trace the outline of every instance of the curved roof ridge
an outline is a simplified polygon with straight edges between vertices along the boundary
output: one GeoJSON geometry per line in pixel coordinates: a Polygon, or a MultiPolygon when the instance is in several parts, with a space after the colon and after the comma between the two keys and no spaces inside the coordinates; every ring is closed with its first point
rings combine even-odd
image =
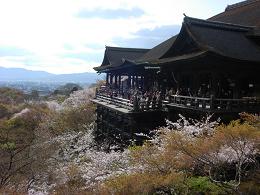
{"type": "Polygon", "coordinates": [[[242,7],[243,6],[247,6],[248,5],[256,2],[260,0],[247,0],[245,1],[240,2],[230,5],[228,5],[225,10],[226,11],[232,10],[238,8],[242,7]]]}
{"type": "Polygon", "coordinates": [[[114,47],[106,46],[102,63],[101,64],[99,67],[94,67],[94,70],[99,71],[106,71],[112,68],[121,66],[125,63],[130,63],[130,61],[134,60],[139,58],[147,52],[149,51],[149,49],[133,48],[114,47]]]}
{"type": "Polygon", "coordinates": [[[149,51],[139,58],[136,62],[140,63],[142,62],[146,62],[152,60],[161,58],[172,46],[176,39],[178,35],[179,34],[175,35],[162,42],[154,47],[149,51]]]}
{"type": "Polygon", "coordinates": [[[133,51],[137,52],[135,51],[139,52],[138,51],[142,52],[146,50],[147,50],[147,51],[151,49],[143,48],[136,48],[122,47],[107,46],[106,45],[106,49],[118,51],[129,51],[129,52],[133,51]]]}
{"type": "Polygon", "coordinates": [[[185,16],[184,21],[185,22],[189,24],[190,23],[192,24],[210,27],[214,27],[219,28],[230,30],[247,31],[252,29],[256,27],[254,26],[249,26],[237,24],[223,22],[217,21],[206,20],[185,16]]]}
{"type": "Polygon", "coordinates": [[[203,46],[205,46],[204,48],[219,54],[223,56],[227,56],[238,59],[247,59],[260,61],[259,48],[255,42],[248,39],[247,34],[255,30],[255,27],[230,24],[221,22],[210,21],[193,18],[185,17],[185,22],[183,22],[187,24],[189,32],[196,38],[193,40],[197,41],[199,46],[203,49],[203,46]]]}
{"type": "Polygon", "coordinates": [[[197,38],[191,31],[188,24],[184,21],[181,29],[179,33],[176,37],[175,41],[173,42],[171,46],[159,59],[167,58],[175,56],[177,56],[188,53],[192,53],[195,51],[209,50],[208,49],[208,48],[201,44],[197,39],[197,38]],[[188,43],[185,41],[183,40],[188,40],[188,43]],[[187,43],[188,44],[188,48],[187,45],[187,43]]]}

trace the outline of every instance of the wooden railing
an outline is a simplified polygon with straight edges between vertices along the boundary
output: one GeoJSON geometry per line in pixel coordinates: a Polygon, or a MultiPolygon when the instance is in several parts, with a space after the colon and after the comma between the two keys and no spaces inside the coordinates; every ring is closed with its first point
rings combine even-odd
{"type": "Polygon", "coordinates": [[[172,95],[170,98],[169,103],[178,106],[195,109],[198,110],[209,110],[214,112],[214,111],[218,112],[219,111],[233,111],[237,112],[242,111],[255,111],[253,110],[259,111],[260,106],[260,102],[259,98],[255,97],[247,97],[240,99],[224,99],[216,98],[216,100],[213,96],[210,98],[192,97],[186,96],[172,95]]]}
{"type": "Polygon", "coordinates": [[[210,98],[193,97],[187,96],[174,95],[170,96],[168,101],[164,100],[160,102],[152,102],[154,101],[146,102],[148,101],[142,102],[138,101],[138,102],[133,101],[112,95],[108,95],[101,92],[96,92],[96,99],[100,100],[118,107],[124,108],[130,111],[141,111],[160,110],[165,108],[168,106],[176,106],[184,108],[204,111],[217,112],[235,112],[250,111],[259,112],[260,108],[260,99],[256,97],[245,97],[241,99],[230,99],[214,98],[213,96],[210,98]]]}
{"type": "Polygon", "coordinates": [[[161,110],[164,104],[169,103],[168,101],[160,101],[162,102],[152,101],[152,100],[148,102],[146,101],[139,101],[141,100],[135,101],[136,100],[130,101],[130,100],[115,96],[111,95],[103,94],[105,93],[96,92],[96,99],[99,100],[103,101],[110,104],[123,108],[124,108],[130,111],[140,112],[144,111],[157,110],[161,110]]]}
{"type": "Polygon", "coordinates": [[[131,100],[121,98],[119,97],[111,96],[113,97],[106,95],[97,93],[96,95],[96,99],[103,101],[110,104],[116,105],[116,106],[124,108],[128,110],[133,110],[133,104],[129,101],[131,100]]]}

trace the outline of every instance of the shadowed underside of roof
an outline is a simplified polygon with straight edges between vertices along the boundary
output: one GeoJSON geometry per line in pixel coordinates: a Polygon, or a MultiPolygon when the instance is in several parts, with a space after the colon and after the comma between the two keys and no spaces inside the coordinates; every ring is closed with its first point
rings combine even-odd
{"type": "Polygon", "coordinates": [[[260,0],[248,0],[242,2],[227,6],[226,10],[223,12],[208,19],[209,20],[213,21],[217,21],[229,23],[244,25],[255,26],[260,26],[260,0]]]}

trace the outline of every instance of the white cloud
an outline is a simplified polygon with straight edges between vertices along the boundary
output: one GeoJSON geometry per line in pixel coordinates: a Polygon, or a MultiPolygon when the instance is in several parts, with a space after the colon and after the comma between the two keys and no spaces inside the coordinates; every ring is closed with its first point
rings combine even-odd
{"type": "Polygon", "coordinates": [[[142,29],[153,29],[160,26],[169,25],[181,24],[183,17],[182,13],[199,18],[206,18],[223,10],[227,4],[233,3],[238,1],[225,1],[221,0],[214,3],[204,0],[200,1],[190,0],[176,1],[178,0],[162,0],[158,1],[144,0],[94,0],[7,0],[0,0],[0,22],[1,26],[0,37],[0,46],[17,47],[28,51],[35,54],[27,57],[27,62],[6,58],[0,58],[0,66],[8,66],[25,67],[36,70],[44,70],[57,73],[90,71],[92,67],[100,63],[100,57],[95,61],[84,61],[81,59],[70,59],[61,57],[69,51],[76,53],[101,53],[100,49],[96,49],[95,45],[111,45],[118,46],[114,41],[116,37],[129,38],[134,38],[134,33],[142,29]],[[78,17],[78,13],[82,10],[115,10],[117,9],[130,10],[135,8],[143,11],[143,15],[136,17],[111,19],[107,20],[103,18],[82,18],[78,17]]]}
{"type": "Polygon", "coordinates": [[[95,72],[92,68],[99,65],[99,63],[94,61],[89,61],[87,62],[83,60],[72,58],[63,58],[55,56],[41,57],[38,56],[38,58],[34,56],[32,57],[25,57],[9,56],[7,57],[0,57],[0,64],[4,67],[12,68],[11,67],[23,68],[33,70],[42,70],[47,71],[51,73],[61,73],[65,74],[70,73],[91,72],[95,72]]]}

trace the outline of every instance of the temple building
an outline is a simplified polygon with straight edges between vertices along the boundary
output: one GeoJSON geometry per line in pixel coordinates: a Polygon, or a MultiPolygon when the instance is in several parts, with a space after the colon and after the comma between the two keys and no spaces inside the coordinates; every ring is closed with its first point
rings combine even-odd
{"type": "Polygon", "coordinates": [[[260,0],[250,0],[228,6],[224,12],[205,20],[185,16],[179,34],[174,36],[151,49],[141,49],[106,47],[104,58],[101,66],[94,68],[97,72],[106,74],[106,85],[99,88],[93,102],[97,104],[97,131],[101,137],[111,133],[116,137],[124,136],[134,138],[139,133],[145,133],[154,128],[165,124],[165,118],[176,120],[179,114],[196,118],[214,113],[215,117],[221,117],[224,122],[238,117],[239,113],[244,112],[259,113],[260,109],[260,30],[260,0]]]}

